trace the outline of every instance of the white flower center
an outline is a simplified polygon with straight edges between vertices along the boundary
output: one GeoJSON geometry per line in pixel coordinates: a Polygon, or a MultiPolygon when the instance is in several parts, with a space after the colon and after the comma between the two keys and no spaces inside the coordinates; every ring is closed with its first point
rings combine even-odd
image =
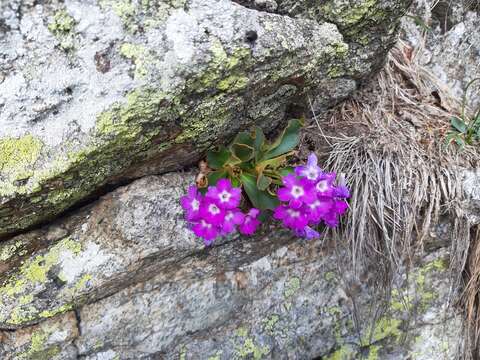
{"type": "Polygon", "coordinates": [[[315,168],[311,168],[307,170],[307,172],[306,177],[310,180],[316,180],[318,176],[318,172],[315,168]]]}
{"type": "Polygon", "coordinates": [[[298,218],[300,215],[301,214],[297,211],[290,209],[287,210],[287,211],[290,216],[290,217],[294,218],[298,218]]]}
{"type": "Polygon", "coordinates": [[[316,186],[316,189],[321,192],[325,192],[328,188],[328,184],[326,180],[324,180],[320,181],[316,186]]]}
{"type": "Polygon", "coordinates": [[[292,188],[291,193],[292,196],[297,199],[302,196],[304,195],[304,189],[302,187],[294,185],[292,188]]]}
{"type": "Polygon", "coordinates": [[[199,210],[200,204],[200,203],[197,199],[193,199],[191,203],[191,206],[194,211],[195,211],[199,210]]]}
{"type": "Polygon", "coordinates": [[[208,210],[212,215],[216,215],[220,213],[220,209],[214,204],[210,204],[208,208],[208,210]]]}
{"type": "Polygon", "coordinates": [[[228,221],[229,221],[234,218],[234,214],[232,212],[228,212],[226,216],[225,215],[225,220],[228,221]]]}
{"type": "Polygon", "coordinates": [[[208,229],[211,228],[212,225],[208,223],[204,220],[201,220],[202,226],[208,229]]]}
{"type": "Polygon", "coordinates": [[[319,200],[316,200],[315,202],[309,205],[309,207],[313,210],[320,206],[321,204],[319,200]]]}
{"type": "Polygon", "coordinates": [[[222,202],[228,202],[230,199],[232,195],[227,191],[226,190],[222,191],[219,195],[221,203],[222,202]]]}

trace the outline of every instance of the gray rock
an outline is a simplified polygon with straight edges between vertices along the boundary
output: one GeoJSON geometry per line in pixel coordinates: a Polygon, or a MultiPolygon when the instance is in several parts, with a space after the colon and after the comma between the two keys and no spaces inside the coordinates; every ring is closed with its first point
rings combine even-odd
{"type": "Polygon", "coordinates": [[[207,148],[227,141],[240,130],[256,124],[270,130],[283,123],[294,109],[302,109],[308,94],[317,99],[318,106],[326,107],[348,96],[360,82],[379,68],[395,38],[399,19],[410,1],[404,0],[360,0],[351,8],[342,0],[329,0],[319,5],[304,1],[300,11],[289,1],[255,1],[242,7],[243,1],[215,0],[136,1],[132,0],[76,0],[44,2],[14,0],[0,2],[0,236],[18,231],[52,218],[107,185],[149,174],[170,171],[195,162],[207,148]]]}
{"type": "MultiPolygon", "coordinates": [[[[419,62],[431,71],[436,78],[445,84],[455,97],[462,99],[469,81],[480,77],[480,64],[478,60],[480,53],[480,20],[479,9],[475,2],[424,0],[415,0],[411,11],[417,19],[407,18],[403,19],[403,30],[405,39],[418,50],[419,62]],[[425,32],[425,25],[430,29],[425,32]]],[[[467,95],[467,104],[473,110],[478,109],[480,105],[480,83],[478,82],[469,89],[467,95]]]]}
{"type": "Polygon", "coordinates": [[[378,275],[367,268],[354,274],[341,247],[333,248],[328,240],[309,242],[294,237],[267,223],[255,238],[232,237],[219,242],[208,250],[186,230],[178,200],[193,179],[193,173],[167,175],[146,177],[111,193],[87,208],[42,229],[22,235],[0,245],[2,259],[0,327],[10,331],[0,331],[0,357],[23,358],[70,358],[74,355],[86,359],[189,359],[208,358],[227,359],[244,358],[301,359],[319,356],[334,359],[358,358],[362,356],[384,359],[403,359],[410,356],[416,359],[452,358],[461,345],[461,317],[449,306],[450,294],[448,264],[451,228],[446,224],[442,229],[442,241],[428,254],[415,256],[394,276],[390,300],[379,301],[386,294],[378,275]],[[37,337],[39,327],[48,330],[48,336],[37,337]],[[36,357],[27,356],[33,347],[36,357]]]}

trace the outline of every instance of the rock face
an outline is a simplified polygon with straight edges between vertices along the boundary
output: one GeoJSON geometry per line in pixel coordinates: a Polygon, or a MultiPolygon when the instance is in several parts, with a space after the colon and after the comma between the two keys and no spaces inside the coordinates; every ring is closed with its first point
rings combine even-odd
{"type": "MultiPolygon", "coordinates": [[[[480,64],[478,60],[480,49],[480,8],[477,1],[452,1],[415,0],[411,10],[422,22],[424,26],[419,26],[412,18],[403,19],[403,27],[406,39],[417,49],[421,49],[418,54],[420,63],[431,70],[436,77],[444,82],[454,95],[461,99],[469,82],[480,77],[480,64]],[[429,30],[425,32],[425,25],[429,30]]],[[[476,82],[469,90],[467,94],[468,105],[474,110],[480,106],[480,99],[478,95],[480,90],[480,83],[476,82]]]]}
{"type": "Polygon", "coordinates": [[[378,69],[395,38],[400,18],[409,4],[409,0],[358,0],[353,7],[343,0],[330,0],[321,2],[200,0],[150,1],[75,0],[45,2],[14,0],[0,2],[0,236],[18,231],[52,218],[104,186],[140,176],[177,169],[197,161],[206,148],[225,142],[240,130],[256,124],[270,130],[282,123],[288,115],[297,115],[309,95],[323,108],[348,96],[360,82],[378,69]]]}
{"type": "Polygon", "coordinates": [[[448,247],[451,228],[448,223],[436,229],[437,245],[430,254],[414,257],[407,275],[407,267],[396,275],[391,298],[382,305],[377,302],[384,290],[379,284],[378,275],[366,269],[358,277],[348,270],[342,250],[325,241],[306,242],[268,226],[255,239],[232,237],[207,250],[187,232],[178,201],[194,174],[173,174],[146,177],[111,193],[93,205],[63,220],[0,244],[2,267],[0,295],[0,359],[249,359],[306,359],[320,356],[326,359],[355,359],[363,357],[371,359],[452,359],[461,345],[461,319],[449,305],[448,247]]]}

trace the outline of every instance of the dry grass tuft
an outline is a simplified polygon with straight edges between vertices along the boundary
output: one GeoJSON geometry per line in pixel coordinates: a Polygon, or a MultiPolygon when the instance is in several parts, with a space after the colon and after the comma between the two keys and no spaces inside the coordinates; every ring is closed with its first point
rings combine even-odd
{"type": "MultiPolygon", "coordinates": [[[[474,167],[479,158],[472,146],[460,151],[454,146],[446,147],[445,136],[450,128],[450,117],[460,109],[460,102],[453,98],[435,79],[429,72],[417,64],[411,48],[400,42],[391,53],[384,69],[367,87],[328,114],[317,129],[309,129],[322,137],[323,146],[328,148],[327,168],[346,175],[347,181],[354,190],[350,202],[351,209],[345,218],[343,227],[334,234],[336,238],[346,240],[351,266],[360,272],[362,268],[372,268],[372,260],[383,285],[389,285],[392,275],[403,263],[423,248],[425,239],[441,216],[449,214],[455,219],[451,254],[452,294],[456,294],[463,285],[463,272],[466,268],[470,241],[470,226],[462,211],[463,190],[461,169],[474,167]]],[[[476,269],[474,277],[467,289],[468,309],[478,335],[480,327],[480,317],[476,309],[480,298],[477,290],[480,285],[480,243],[475,248],[478,254],[471,262],[476,269]]]]}

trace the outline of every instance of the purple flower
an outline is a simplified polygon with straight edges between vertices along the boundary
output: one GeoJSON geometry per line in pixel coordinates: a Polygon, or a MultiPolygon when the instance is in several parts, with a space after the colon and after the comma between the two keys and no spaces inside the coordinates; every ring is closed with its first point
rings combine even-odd
{"type": "Polygon", "coordinates": [[[208,246],[212,244],[217,236],[219,235],[219,229],[213,225],[207,222],[203,219],[202,219],[197,223],[193,224],[192,229],[196,236],[203,238],[204,240],[205,245],[208,246]]]}
{"type": "Polygon", "coordinates": [[[327,226],[333,228],[337,226],[338,226],[339,222],[337,213],[331,212],[325,216],[323,220],[327,226]]]}
{"type": "Polygon", "coordinates": [[[315,201],[316,197],[315,192],[308,180],[304,179],[298,179],[294,174],[290,174],[283,177],[282,180],[285,187],[278,189],[277,193],[279,200],[289,202],[290,207],[295,208],[301,207],[303,203],[309,204],[315,201]]]}
{"type": "Polygon", "coordinates": [[[243,223],[239,225],[239,230],[241,234],[246,235],[251,235],[256,232],[257,227],[261,224],[259,220],[256,219],[260,212],[257,208],[252,208],[246,215],[243,223]]]}
{"type": "Polygon", "coordinates": [[[328,173],[320,175],[320,180],[319,180],[315,186],[315,190],[316,190],[318,196],[322,196],[329,197],[333,196],[334,192],[334,186],[332,185],[334,180],[335,180],[336,174],[334,173],[328,173]]]}
{"type": "Polygon", "coordinates": [[[304,209],[297,209],[289,207],[285,205],[281,205],[274,209],[274,219],[281,220],[284,226],[293,229],[303,229],[308,223],[308,217],[304,211],[301,211],[304,209]]]}
{"type": "Polygon", "coordinates": [[[348,204],[346,201],[342,200],[335,200],[333,204],[333,209],[332,209],[334,213],[339,215],[343,215],[348,208],[348,204]]]}
{"type": "Polygon", "coordinates": [[[193,185],[188,188],[188,195],[184,196],[180,199],[181,205],[186,212],[186,216],[185,216],[188,221],[193,221],[199,219],[199,212],[202,201],[202,196],[197,190],[196,186],[193,185]]]}
{"type": "Polygon", "coordinates": [[[222,225],[222,233],[224,234],[228,234],[234,231],[236,225],[240,225],[244,223],[245,219],[245,215],[238,210],[239,209],[236,209],[232,210],[227,210],[225,216],[224,221],[222,225]]]}
{"type": "Polygon", "coordinates": [[[217,205],[217,202],[210,198],[205,198],[201,204],[199,213],[202,219],[211,224],[216,225],[220,225],[224,222],[225,214],[225,210],[221,208],[217,205]]]}
{"type": "Polygon", "coordinates": [[[351,197],[350,191],[346,185],[345,178],[344,174],[341,174],[339,178],[339,180],[337,186],[335,187],[334,196],[340,198],[347,199],[351,197]]]}
{"type": "Polygon", "coordinates": [[[320,197],[313,202],[313,203],[306,205],[306,210],[308,214],[309,221],[316,224],[320,222],[325,215],[332,209],[333,203],[330,198],[320,197]]]}
{"type": "Polygon", "coordinates": [[[219,207],[226,209],[232,209],[236,207],[240,204],[241,194],[241,189],[233,187],[229,179],[220,179],[215,186],[210,186],[206,195],[206,197],[210,198],[216,201],[219,207]]]}
{"type": "Polygon", "coordinates": [[[303,177],[312,182],[316,182],[319,178],[322,173],[322,172],[321,168],[317,166],[318,161],[317,156],[313,153],[311,153],[308,158],[307,163],[307,165],[303,166],[299,166],[295,168],[295,171],[296,175],[303,177]]]}
{"type": "Polygon", "coordinates": [[[298,230],[294,230],[298,237],[299,236],[308,239],[306,240],[316,239],[320,237],[320,234],[309,226],[306,226],[305,228],[298,230]]]}

